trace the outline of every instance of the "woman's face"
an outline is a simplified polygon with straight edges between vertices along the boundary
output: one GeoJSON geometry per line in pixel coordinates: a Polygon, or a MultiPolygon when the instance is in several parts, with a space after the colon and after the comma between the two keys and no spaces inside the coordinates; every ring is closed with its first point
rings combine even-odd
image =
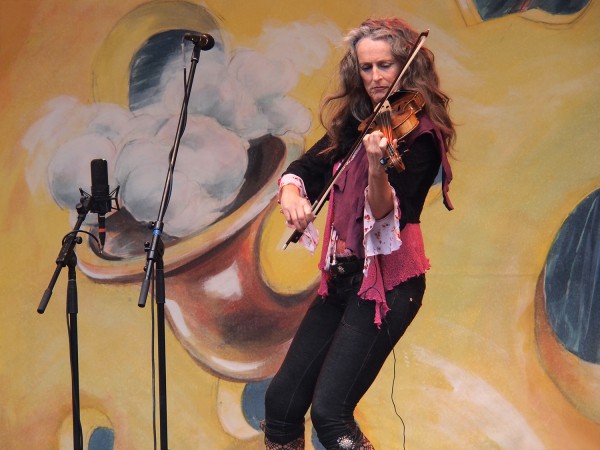
{"type": "Polygon", "coordinates": [[[374,40],[370,38],[362,38],[356,46],[359,71],[365,90],[371,99],[374,106],[381,101],[399,74],[400,68],[392,53],[390,44],[385,40],[374,40]]]}

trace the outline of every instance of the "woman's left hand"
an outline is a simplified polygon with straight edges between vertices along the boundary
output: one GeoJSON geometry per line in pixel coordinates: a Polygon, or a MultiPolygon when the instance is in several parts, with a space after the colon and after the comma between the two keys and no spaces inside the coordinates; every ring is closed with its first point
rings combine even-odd
{"type": "MultiPolygon", "coordinates": [[[[369,174],[378,177],[383,177],[387,180],[385,169],[385,165],[381,165],[381,161],[387,153],[388,140],[381,131],[377,130],[364,136],[363,141],[367,154],[369,165],[369,174]]],[[[395,145],[395,141],[391,144],[395,145]]]]}

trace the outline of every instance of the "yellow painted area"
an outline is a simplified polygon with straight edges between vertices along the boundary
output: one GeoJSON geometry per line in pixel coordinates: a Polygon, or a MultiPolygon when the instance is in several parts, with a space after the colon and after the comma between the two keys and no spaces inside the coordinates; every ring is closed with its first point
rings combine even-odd
{"type": "MultiPolygon", "coordinates": [[[[35,312],[54,269],[61,238],[70,228],[68,211],[60,210],[46,191],[43,167],[35,172],[38,183],[32,190],[26,176],[34,163],[21,142],[28,129],[47,112],[45,103],[61,95],[73,96],[84,103],[106,101],[126,105],[129,59],[150,34],[174,27],[202,29],[216,23],[230,49],[255,46],[264,27],[292,24],[332,22],[342,33],[368,16],[400,15],[420,29],[430,28],[427,45],[434,51],[444,89],[450,94],[458,133],[450,194],[456,210],[447,213],[437,195],[427,204],[422,218],[426,247],[432,263],[423,309],[361,403],[356,414],[359,422],[378,450],[401,450],[404,430],[390,399],[391,392],[406,427],[407,449],[597,450],[600,428],[590,411],[599,411],[595,398],[572,401],[555,383],[551,364],[543,364],[534,333],[536,287],[549,248],[564,219],[584,197],[600,186],[600,84],[600,5],[594,0],[578,17],[562,20],[536,12],[479,22],[467,0],[422,2],[406,0],[276,2],[271,0],[150,1],[4,0],[0,6],[0,178],[4,181],[0,201],[0,306],[0,448],[19,449],[70,449],[71,398],[67,331],[65,322],[66,268],[60,276],[45,314],[35,312]]],[[[114,428],[116,449],[152,449],[151,304],[138,308],[139,283],[95,281],[78,272],[80,377],[82,420],[87,438],[96,425],[114,428]]],[[[172,449],[261,449],[262,435],[243,421],[240,403],[245,382],[225,379],[199,365],[167,326],[169,441],[172,449]]],[[[288,233],[272,200],[258,220],[238,239],[239,253],[224,245],[215,257],[224,268],[248,274],[251,287],[262,282],[277,294],[291,295],[307,291],[317,278],[316,259],[295,246],[280,251],[288,233]]],[[[322,134],[317,116],[322,93],[327,89],[341,51],[333,47],[323,66],[301,76],[291,95],[310,110],[314,120],[304,142],[308,147],[322,134]]],[[[560,376],[587,393],[597,386],[597,366],[579,372],[561,368],[560,376]]],[[[257,308],[272,313],[274,306],[262,297],[257,308]]],[[[220,361],[223,367],[235,367],[237,361],[220,361]]],[[[216,303],[215,314],[230,303],[216,303]]]]}
{"type": "MultiPolygon", "coordinates": [[[[266,218],[263,227],[259,250],[261,271],[265,280],[275,292],[293,294],[301,293],[308,286],[317,282],[319,273],[315,270],[319,261],[321,249],[321,244],[313,255],[299,243],[290,243],[284,251],[283,247],[292,234],[294,230],[287,227],[278,209],[274,208],[266,218]],[[294,262],[288,265],[284,262],[289,260],[294,262]]],[[[318,215],[315,223],[319,230],[323,230],[324,226],[326,213],[324,211],[322,215],[318,215]]],[[[322,242],[322,231],[320,237],[322,242]]]]}

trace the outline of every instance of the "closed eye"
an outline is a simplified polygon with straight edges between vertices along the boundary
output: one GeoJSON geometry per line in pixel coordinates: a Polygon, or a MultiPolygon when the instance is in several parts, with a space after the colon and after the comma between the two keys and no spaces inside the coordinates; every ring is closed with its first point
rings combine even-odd
{"type": "MultiPolygon", "coordinates": [[[[389,70],[394,64],[393,62],[383,62],[379,63],[376,63],[375,66],[379,69],[385,71],[389,70]]],[[[374,65],[372,64],[363,64],[359,66],[359,67],[362,72],[368,72],[372,70],[374,65]]]]}

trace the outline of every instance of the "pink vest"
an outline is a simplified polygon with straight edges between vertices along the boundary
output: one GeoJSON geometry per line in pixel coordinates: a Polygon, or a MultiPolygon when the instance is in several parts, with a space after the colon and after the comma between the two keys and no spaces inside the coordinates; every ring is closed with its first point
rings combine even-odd
{"type": "MultiPolygon", "coordinates": [[[[389,308],[385,299],[385,293],[408,279],[425,273],[430,267],[429,259],[426,257],[420,225],[415,223],[408,223],[401,231],[402,244],[398,250],[386,255],[379,255],[366,259],[363,271],[363,281],[358,293],[361,298],[376,302],[374,323],[379,327],[389,308]]],[[[363,217],[365,202],[364,191],[367,185],[368,162],[364,148],[361,148],[345,172],[336,182],[331,192],[324,234],[324,239],[330,239],[332,226],[349,249],[360,258],[365,258],[363,239],[363,217]]],[[[419,135],[427,132],[434,134],[438,143],[442,162],[442,190],[445,204],[448,209],[453,208],[447,194],[452,175],[441,135],[428,118],[423,116],[417,129],[410,134],[409,146],[419,135]]],[[[322,272],[321,281],[318,293],[323,296],[328,295],[327,282],[331,276],[324,270],[328,247],[328,242],[323,242],[321,258],[319,266],[322,272]]],[[[398,218],[401,211],[396,211],[398,218]]]]}

